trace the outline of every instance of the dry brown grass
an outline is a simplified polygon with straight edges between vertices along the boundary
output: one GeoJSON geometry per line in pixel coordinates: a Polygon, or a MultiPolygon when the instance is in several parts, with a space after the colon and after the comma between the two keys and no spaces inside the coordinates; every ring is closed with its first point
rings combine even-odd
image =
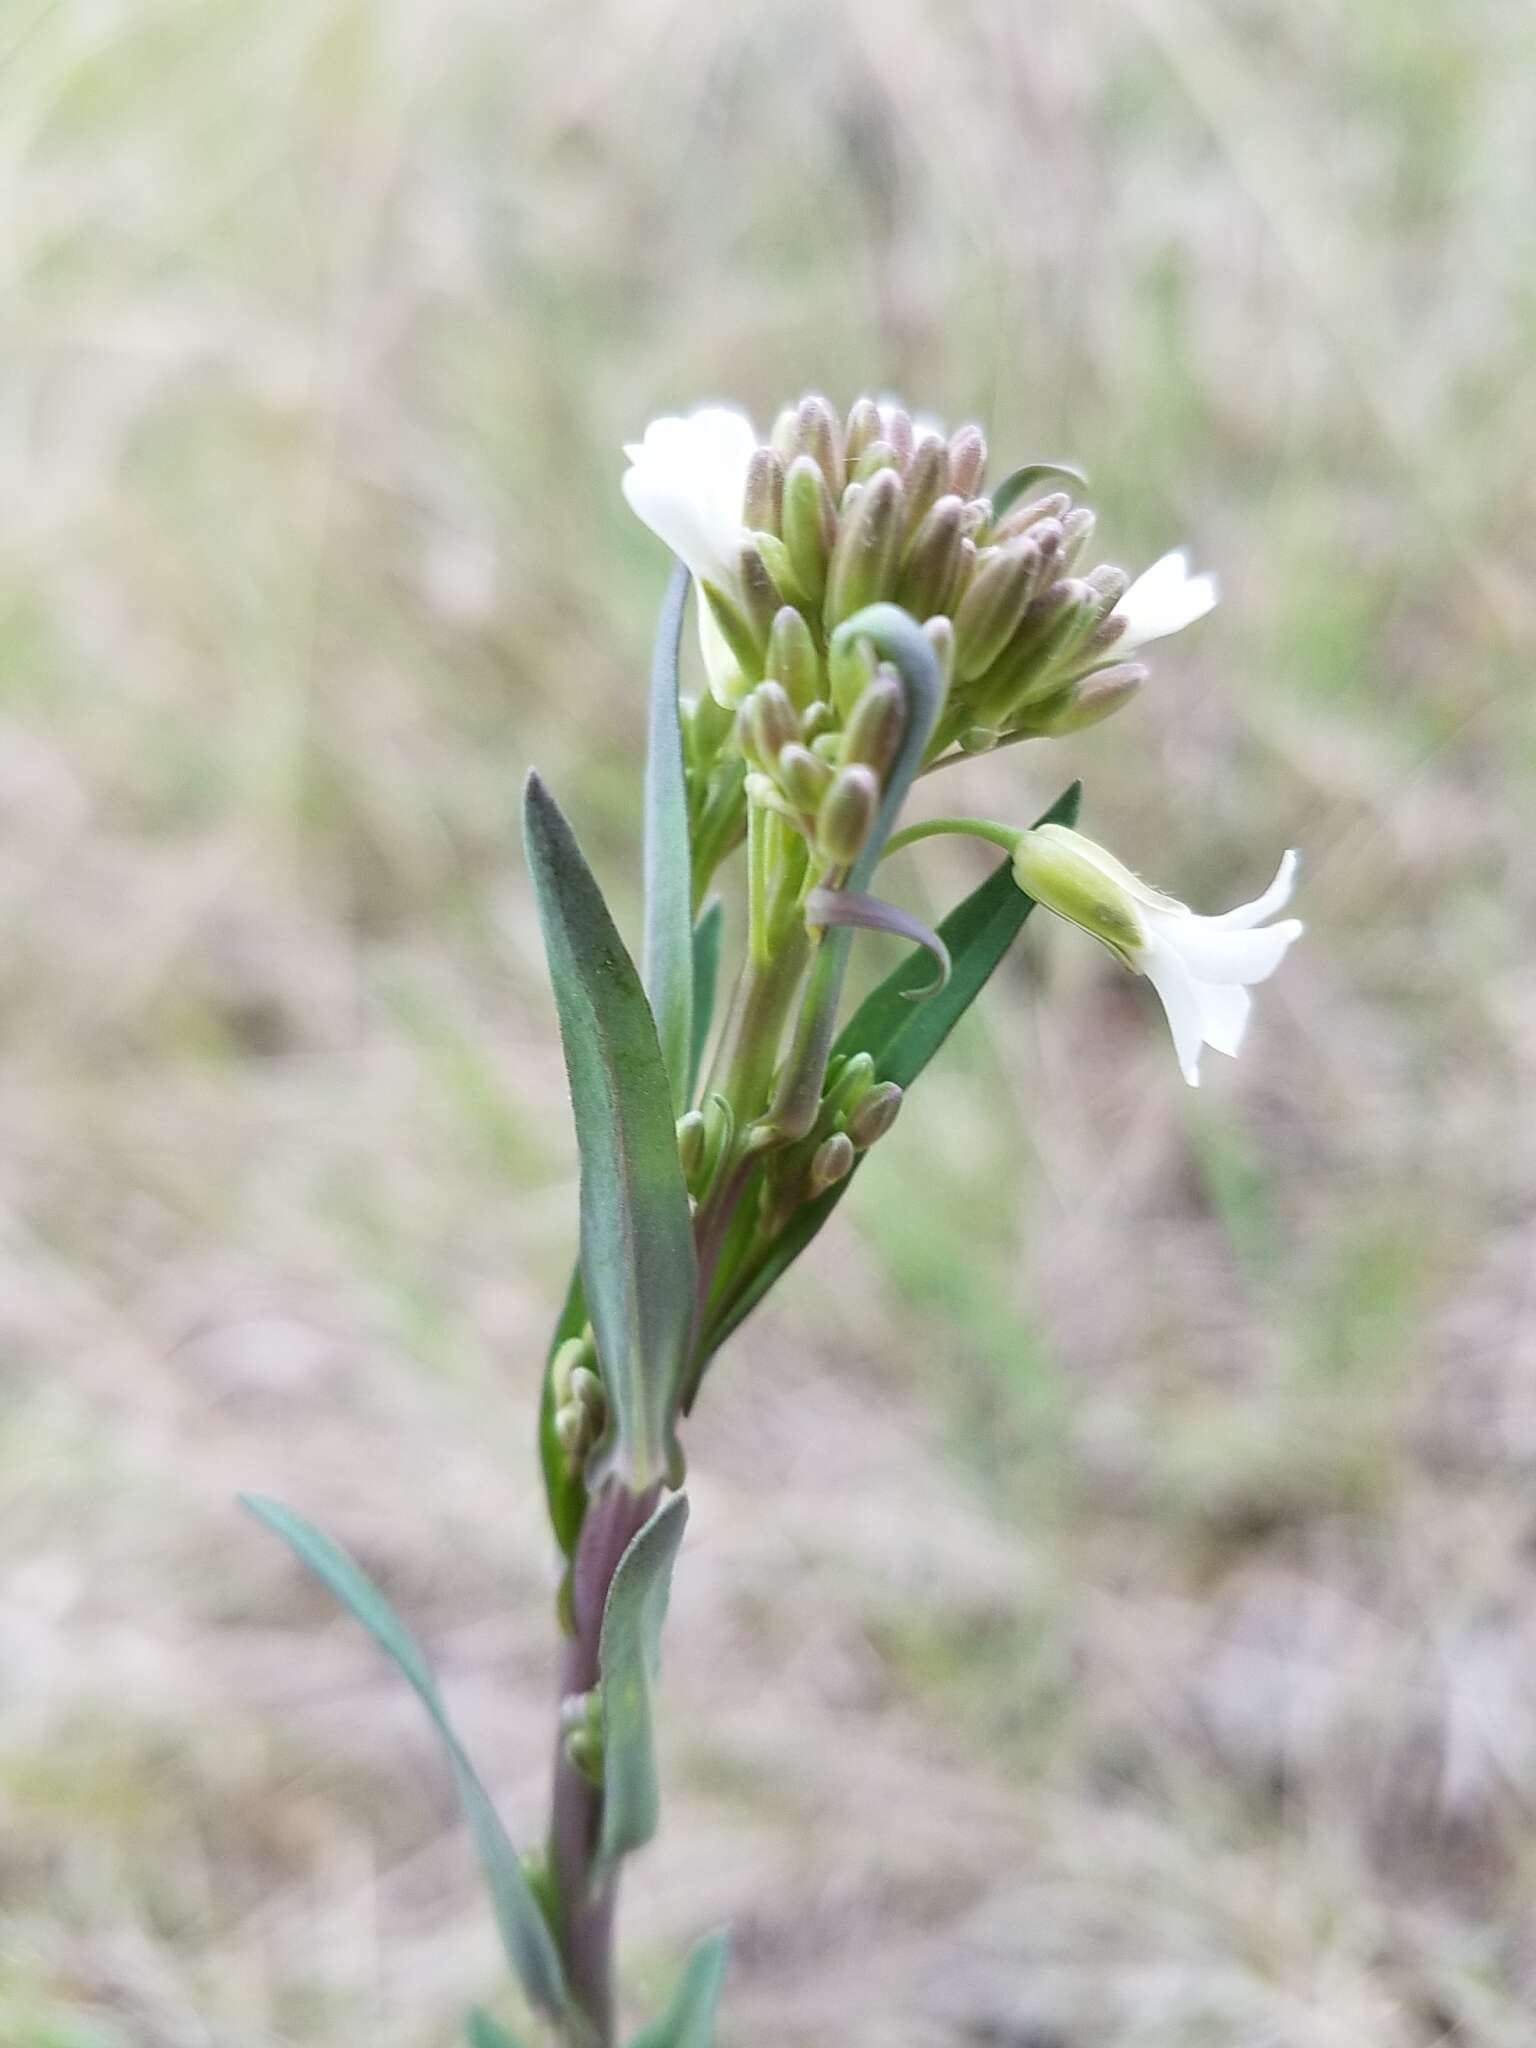
{"type": "MultiPolygon", "coordinates": [[[[1523,8],[1140,0],[1128,8],[497,0],[12,0],[0,13],[4,511],[0,513],[0,1371],[0,2042],[7,2048],[427,2048],[499,1974],[463,1835],[413,1702],[231,1503],[240,1485],[280,1494],[348,1539],[417,1622],[520,1838],[541,1815],[552,1635],[527,1413],[572,1224],[572,1149],[512,818],[520,772],[537,755],[629,908],[641,672],[662,566],[615,491],[616,445],[652,412],[715,392],[767,409],[799,387],[893,386],[937,413],[984,417],[1003,456],[1070,451],[1093,473],[1109,553],[1133,564],[1185,536],[1226,579],[1224,610],[1162,657],[1146,703],[1067,750],[968,769],[975,805],[1026,812],[1082,771],[1089,828],[1197,899],[1234,896],[1290,836],[1306,848],[1309,938],[1265,1000],[1251,1055],[1186,1099],[1142,996],[1061,933],[1034,937],[814,1257],[723,1363],[691,1439],[696,1503],[667,1658],[666,1825],[629,1891],[629,1991],[647,2010],[689,1937],[734,1920],[727,2042],[897,2048],[1525,2048],[1536,1981],[1536,1528],[1532,506],[1536,38],[1523,8]]],[[[912,881],[942,903],[975,869],[945,848],[912,881]]]]}

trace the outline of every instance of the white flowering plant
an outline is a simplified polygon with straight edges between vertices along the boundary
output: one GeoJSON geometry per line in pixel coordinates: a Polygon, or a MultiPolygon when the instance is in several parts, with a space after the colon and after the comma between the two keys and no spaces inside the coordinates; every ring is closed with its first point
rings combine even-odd
{"type": "MultiPolygon", "coordinates": [[[[1294,852],[1255,902],[1208,917],[1153,889],[1078,830],[1076,783],[1031,826],[961,815],[899,821],[915,783],[981,752],[1081,730],[1123,707],[1149,678],[1134,652],[1195,622],[1216,604],[1216,584],[1174,551],[1134,580],[1109,565],[1082,567],[1095,523],[1074,470],[1035,462],[986,487],[987,444],[974,425],[948,435],[894,405],[861,399],[844,415],[815,395],[785,409],[764,441],[741,413],[717,407],[654,422],[627,452],[626,499],[676,557],[652,660],[644,809],[644,920],[638,959],[624,942],[569,824],[536,773],[525,788],[525,841],[555,995],[580,1157],[579,1254],[546,1360],[538,1424],[540,1461],[561,1574],[557,1607],[562,1646],[550,1822],[544,1847],[519,1856],[450,1721],[426,1660],[378,1588],[318,1529],[270,1500],[248,1503],[337,1594],[400,1667],[437,1727],[471,1827],[506,1954],[532,2024],[566,2048],[608,2048],[621,2038],[613,1926],[620,1871],[658,1824],[652,1699],[670,1580],[687,1516],[683,1435],[714,1356],[825,1224],[859,1168],[1038,904],[1089,933],[1157,991],[1185,1080],[1196,1085],[1202,1048],[1237,1054],[1255,985],[1273,973],[1302,926],[1279,916],[1294,885],[1294,852]],[[873,886],[888,855],[939,833],[990,840],[1004,858],[932,931],[873,886]],[[843,999],[851,942],[860,929],[908,942],[894,969],[849,1014],[843,999]],[[744,954],[717,1028],[727,887],[743,905],[744,954]],[[690,584],[695,588],[704,686],[680,691],[680,656],[690,584]]],[[[728,1949],[713,1932],[692,1951],[664,2014],[628,2037],[631,2048],[709,2048],[728,1949]]],[[[506,2022],[478,2009],[468,2023],[474,2048],[516,2048],[506,2022]]]]}

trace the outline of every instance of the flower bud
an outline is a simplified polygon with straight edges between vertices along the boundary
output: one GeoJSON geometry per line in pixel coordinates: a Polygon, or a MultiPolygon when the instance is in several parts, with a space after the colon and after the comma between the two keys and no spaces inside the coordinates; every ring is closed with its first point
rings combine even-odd
{"type": "Polygon", "coordinates": [[[825,589],[828,564],[837,534],[838,518],[834,499],[819,464],[809,455],[799,455],[790,463],[785,480],[782,513],[782,533],[797,588],[809,603],[818,603],[825,589]]]}
{"type": "Polygon", "coordinates": [[[766,531],[754,531],[751,539],[761,557],[773,585],[783,601],[792,603],[805,599],[794,575],[793,565],[786,546],[778,536],[766,531]]]}
{"type": "Polygon", "coordinates": [[[870,643],[865,639],[854,637],[832,642],[829,652],[828,668],[833,708],[839,717],[846,720],[876,672],[876,662],[870,643]]]}
{"type": "Polygon", "coordinates": [[[897,587],[897,602],[920,621],[945,609],[946,598],[955,578],[961,555],[963,500],[952,494],[939,497],[922,519],[909,545],[897,587]]]}
{"type": "Polygon", "coordinates": [[[855,1162],[856,1154],[854,1145],[845,1133],[837,1132],[825,1139],[812,1157],[807,1176],[807,1197],[814,1199],[847,1176],[855,1162]]]}
{"type": "Polygon", "coordinates": [[[874,770],[863,764],[854,764],[838,769],[821,802],[816,819],[817,846],[828,861],[839,868],[852,865],[866,843],[879,806],[880,782],[874,770]]]}
{"type": "Polygon", "coordinates": [[[751,751],[764,768],[771,773],[781,749],[801,739],[799,722],[788,694],[777,681],[766,680],[756,687],[744,702],[742,712],[751,740],[751,751]]]}
{"type": "Polygon", "coordinates": [[[771,447],[786,470],[800,452],[798,406],[785,406],[776,416],[770,437],[771,447]]]}
{"type": "Polygon", "coordinates": [[[845,725],[841,758],[844,763],[865,763],[882,779],[899,751],[906,721],[904,692],[897,676],[882,668],[858,699],[845,725]]]}
{"type": "Polygon", "coordinates": [[[842,520],[828,570],[824,619],[829,630],[867,605],[891,596],[897,580],[904,518],[904,496],[900,478],[893,470],[883,469],[872,477],[849,513],[842,520]]]}
{"type": "Polygon", "coordinates": [[[829,1121],[838,1116],[847,1116],[874,1084],[874,1058],[865,1050],[845,1059],[834,1073],[830,1072],[822,1103],[822,1119],[829,1121]]]}
{"type": "MultiPolygon", "coordinates": [[[[742,680],[749,684],[762,676],[762,654],[760,645],[747,618],[732,598],[707,580],[701,580],[701,590],[727,648],[741,673],[732,688],[739,688],[742,680]]],[[[716,678],[711,674],[711,689],[716,691],[716,678]]]]}
{"type": "Polygon", "coordinates": [[[563,1341],[553,1355],[550,1370],[551,1391],[557,1409],[568,1405],[572,1397],[573,1374],[577,1369],[590,1366],[595,1355],[587,1338],[576,1336],[563,1341]]]}
{"type": "Polygon", "coordinates": [[[851,482],[864,483],[884,469],[891,469],[899,474],[900,466],[899,458],[893,446],[886,439],[875,439],[864,448],[852,469],[851,482]]]}
{"type": "Polygon", "coordinates": [[[953,618],[974,577],[978,561],[978,550],[974,539],[962,531],[962,538],[951,584],[940,607],[940,611],[949,618],[953,618]]]}
{"type": "Polygon", "coordinates": [[[573,1473],[579,1470],[582,1461],[592,1442],[589,1418],[584,1408],[574,1404],[568,1404],[557,1409],[554,1418],[554,1431],[563,1453],[567,1471],[573,1473]]]}
{"type": "Polygon", "coordinates": [[[1032,541],[1019,541],[991,552],[979,560],[975,575],[954,616],[957,673],[962,681],[975,681],[993,665],[1016,631],[1030,602],[1041,567],[1040,553],[1032,541]]]}
{"type": "Polygon", "coordinates": [[[1130,579],[1125,571],[1112,565],[1104,564],[1091,571],[1086,580],[1099,596],[1106,618],[1130,586],[1130,579]]]}
{"type": "Polygon", "coordinates": [[[1032,730],[1057,738],[1086,729],[1115,713],[1138,693],[1151,673],[1142,663],[1128,662],[1094,671],[1064,691],[1059,706],[1049,703],[1041,706],[1027,721],[1032,730]]]}
{"type": "Polygon", "coordinates": [[[981,482],[986,464],[987,446],[980,428],[974,425],[965,425],[950,438],[948,446],[951,489],[963,498],[974,496],[981,482]]]}
{"type": "Polygon", "coordinates": [[[996,526],[991,536],[994,543],[1021,536],[1043,519],[1052,518],[1060,521],[1072,507],[1069,493],[1058,490],[1022,507],[1015,507],[996,526]]]}
{"type": "Polygon", "coordinates": [[[906,500],[906,534],[912,536],[932,505],[950,490],[948,451],[945,442],[940,436],[926,430],[917,438],[903,477],[906,500]]]}
{"type": "Polygon", "coordinates": [[[824,397],[813,393],[802,399],[798,409],[798,443],[800,450],[814,458],[823,473],[830,491],[836,494],[842,490],[845,472],[840,420],[834,409],[824,397]]]}
{"type": "Polygon", "coordinates": [[[939,667],[942,686],[947,695],[953,679],[955,640],[953,623],[949,617],[941,614],[924,621],[922,629],[934,651],[939,667]]]}
{"type": "Polygon", "coordinates": [[[767,677],[781,686],[792,706],[801,714],[817,698],[820,687],[820,665],[813,637],[805,618],[795,607],[786,605],[776,613],[769,636],[765,664],[767,677]]]}
{"type": "Polygon", "coordinates": [[[1078,507],[1067,513],[1062,522],[1063,538],[1057,573],[1066,574],[1075,566],[1094,531],[1097,523],[1095,514],[1087,507],[1078,507]]]}
{"type": "Polygon", "coordinates": [[[910,413],[896,402],[879,406],[882,435],[895,451],[900,463],[904,466],[911,456],[915,435],[914,425],[910,413]]]}
{"type": "Polygon", "coordinates": [[[1132,967],[1145,946],[1145,931],[1134,900],[1104,869],[1077,850],[1077,836],[1048,826],[1021,832],[1013,853],[1013,874],[1019,887],[1043,906],[1086,929],[1132,967]]]}
{"type": "Polygon", "coordinates": [[[594,1440],[599,1433],[606,1413],[606,1396],[600,1377],[589,1367],[577,1367],[572,1376],[571,1403],[582,1411],[588,1419],[591,1435],[594,1440]]]}
{"type": "Polygon", "coordinates": [[[705,1154],[701,1176],[701,1185],[712,1179],[721,1159],[731,1146],[735,1131],[735,1117],[730,1105],[724,1096],[711,1092],[703,1107],[706,1137],[705,1154]]]}
{"type": "Polygon", "coordinates": [[[862,1153],[887,1133],[897,1119],[903,1100],[903,1090],[896,1083],[887,1081],[872,1086],[848,1116],[845,1127],[848,1136],[855,1149],[862,1153]]]}
{"type": "Polygon", "coordinates": [[[832,782],[833,772],[829,764],[802,744],[795,742],[784,745],[777,758],[777,779],[796,810],[815,815],[832,782]]]}
{"type": "Polygon", "coordinates": [[[704,1160],[707,1138],[705,1119],[699,1110],[691,1110],[677,1120],[676,1133],[680,1164],[685,1180],[691,1182],[695,1180],[704,1160]]]}
{"type": "Polygon", "coordinates": [[[780,534],[784,480],[784,467],[777,454],[770,447],[760,447],[754,452],[748,467],[744,492],[742,525],[748,529],[780,534]]]}
{"type": "Polygon", "coordinates": [[[801,715],[802,733],[806,742],[814,746],[820,738],[830,733],[834,725],[834,716],[831,706],[823,700],[818,698],[808,705],[801,715]]]}
{"type": "Polygon", "coordinates": [[[742,602],[742,610],[750,625],[759,651],[757,674],[761,674],[761,649],[765,646],[775,616],[782,604],[782,599],[772,580],[761,551],[754,540],[743,541],[738,558],[738,581],[742,602]]]}
{"type": "MultiPolygon", "coordinates": [[[[851,471],[867,446],[873,441],[880,438],[882,433],[879,409],[869,397],[860,397],[851,408],[847,417],[844,433],[846,460],[851,471]]],[[[841,495],[835,488],[834,495],[841,495]]]]}

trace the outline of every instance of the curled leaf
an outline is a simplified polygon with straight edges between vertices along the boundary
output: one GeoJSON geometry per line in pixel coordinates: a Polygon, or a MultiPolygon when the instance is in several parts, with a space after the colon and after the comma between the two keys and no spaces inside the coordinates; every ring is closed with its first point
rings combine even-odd
{"type": "Polygon", "coordinates": [[[805,908],[807,924],[824,927],[840,926],[879,931],[908,939],[928,952],[936,963],[938,977],[926,986],[904,990],[906,1000],[913,1000],[942,990],[951,976],[951,959],[944,941],[915,915],[865,892],[817,887],[808,896],[805,908]]]}
{"type": "Polygon", "coordinates": [[[990,495],[995,519],[1001,519],[1036,485],[1049,479],[1062,479],[1086,491],[1089,480],[1081,471],[1067,463],[1037,462],[1020,466],[1009,474],[990,495]]]}

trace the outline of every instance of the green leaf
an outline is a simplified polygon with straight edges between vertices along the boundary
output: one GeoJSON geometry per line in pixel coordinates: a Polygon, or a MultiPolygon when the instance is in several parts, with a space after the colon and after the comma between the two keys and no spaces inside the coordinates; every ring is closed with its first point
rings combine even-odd
{"type": "Polygon", "coordinates": [[[1037,462],[1020,466],[1009,474],[990,495],[995,519],[1000,521],[1035,485],[1050,479],[1060,479],[1071,483],[1084,490],[1088,489],[1088,478],[1080,471],[1067,463],[1037,462]]]}
{"type": "Polygon", "coordinates": [[[664,2013],[632,2038],[628,2048],[712,2048],[716,2009],[728,1962],[729,1934],[723,1930],[700,1941],[690,1953],[674,1995],[664,2013]]]}
{"type": "Polygon", "coordinates": [[[572,1273],[562,1310],[547,1352],[540,1396],[538,1433],[540,1458],[551,1524],[561,1549],[567,1557],[573,1556],[585,1512],[587,1493],[581,1473],[571,1471],[554,1427],[555,1406],[552,1371],[555,1354],[568,1338],[580,1335],[588,1321],[579,1268],[572,1273]]]}
{"type": "Polygon", "coordinates": [[[658,1822],[658,1794],[652,1730],[652,1694],[673,1566],[689,1511],[685,1495],[670,1496],[633,1538],[619,1561],[605,1603],[599,1645],[599,1676],[603,1737],[603,1794],[597,1867],[600,1880],[618,1861],[650,1839],[658,1822]]]}
{"type": "Polygon", "coordinates": [[[699,1077],[713,1019],[719,973],[723,918],[720,899],[713,896],[705,906],[693,931],[693,1011],[688,1094],[690,1102],[697,1090],[699,1077]]]}
{"type": "Polygon", "coordinates": [[[428,1712],[447,1754],[481,1863],[506,1957],[532,2002],[556,2018],[565,2014],[569,2001],[556,1943],[499,1817],[446,1714],[431,1671],[419,1647],[381,1591],[329,1537],[294,1512],[269,1499],[242,1494],[240,1503],[287,1544],[298,1559],[328,1588],[400,1670],[428,1712]]]}
{"type": "Polygon", "coordinates": [[[678,668],[689,581],[686,565],[675,562],[659,617],[652,660],[645,784],[643,855],[644,893],[643,980],[655,1021],[663,1059],[671,1083],[674,1117],[686,1107],[693,1038],[691,1015],[693,1003],[692,882],[687,795],[678,696],[678,668]]]}
{"type": "Polygon", "coordinates": [[[471,2011],[466,2024],[466,2035],[471,2048],[523,2048],[523,2044],[513,2034],[479,2007],[471,2011]]]}
{"type": "MultiPolygon", "coordinates": [[[[839,1034],[832,1048],[832,1058],[867,1051],[874,1060],[877,1077],[908,1088],[933,1058],[992,975],[1035,905],[1014,883],[1010,862],[1005,861],[940,924],[936,933],[951,953],[952,971],[948,983],[919,1002],[911,999],[931,981],[931,964],[924,948],[916,948],[863,1002],[839,1034]]],[[[852,1180],[851,1174],[795,1214],[740,1291],[728,1298],[708,1334],[708,1352],[717,1350],[820,1231],[852,1180]]],[[[1075,824],[1081,797],[1081,784],[1074,782],[1035,823],[1075,824]]]]}
{"type": "Polygon", "coordinates": [[[525,793],[525,837],[557,1007],[580,1156],[580,1272],[608,1405],[608,1425],[586,1471],[590,1491],[616,1472],[635,1493],[682,1471],[674,1424],[677,1392],[693,1319],[696,1266],[689,1205],[678,1155],[670,1089],[649,1007],[634,967],[567,822],[537,774],[530,774],[525,793]]]}

